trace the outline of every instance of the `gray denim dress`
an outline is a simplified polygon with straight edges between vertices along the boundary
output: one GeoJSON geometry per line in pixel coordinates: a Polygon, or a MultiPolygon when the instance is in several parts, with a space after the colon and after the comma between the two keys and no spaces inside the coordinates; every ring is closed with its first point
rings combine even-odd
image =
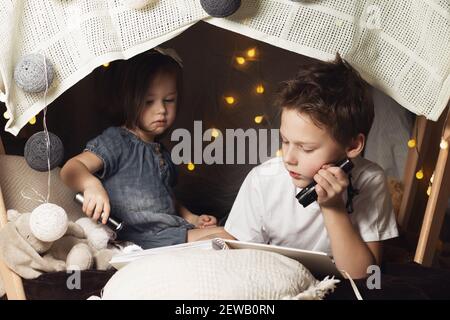
{"type": "Polygon", "coordinates": [[[97,155],[103,162],[103,169],[95,174],[101,181],[109,196],[111,208],[111,215],[125,222],[125,228],[118,233],[118,240],[131,241],[146,249],[183,243],[187,241],[187,230],[195,227],[179,216],[178,216],[175,209],[172,189],[176,180],[176,168],[171,160],[169,152],[158,142],[146,143],[126,129],[121,127],[110,127],[101,134],[88,142],[85,149],[97,155]]]}

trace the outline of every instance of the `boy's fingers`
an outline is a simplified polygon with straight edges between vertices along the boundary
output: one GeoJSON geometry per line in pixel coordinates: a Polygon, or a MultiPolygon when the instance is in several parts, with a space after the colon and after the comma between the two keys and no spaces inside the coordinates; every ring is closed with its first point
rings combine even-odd
{"type": "Polygon", "coordinates": [[[317,194],[319,198],[322,198],[326,196],[326,192],[325,191],[320,185],[316,185],[315,189],[317,194]]]}
{"type": "Polygon", "coordinates": [[[322,170],[318,172],[320,173],[319,174],[324,177],[327,182],[328,182],[330,187],[329,190],[327,187],[327,192],[330,193],[330,191],[334,191],[336,193],[340,193],[344,187],[345,181],[341,181],[328,170],[322,170]]]}
{"type": "Polygon", "coordinates": [[[328,175],[327,175],[325,170],[320,170],[318,174],[315,175],[314,179],[323,189],[327,191],[332,188],[331,183],[332,182],[328,181],[333,179],[328,175]]]}
{"type": "Polygon", "coordinates": [[[341,168],[337,167],[331,167],[327,170],[330,172],[340,181],[344,182],[344,181],[348,180],[347,175],[341,168]]]}
{"type": "Polygon", "coordinates": [[[335,183],[337,183],[337,179],[329,170],[321,169],[318,174],[325,178],[331,185],[335,183]]]}

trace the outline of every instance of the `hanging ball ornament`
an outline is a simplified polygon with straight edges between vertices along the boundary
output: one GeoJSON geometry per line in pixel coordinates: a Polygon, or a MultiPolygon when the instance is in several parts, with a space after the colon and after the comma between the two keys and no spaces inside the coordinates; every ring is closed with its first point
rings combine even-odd
{"type": "MultiPolygon", "coordinates": [[[[31,168],[35,170],[43,172],[48,170],[47,151],[46,135],[44,131],[40,131],[31,136],[28,140],[25,145],[24,154],[26,161],[31,168]]],[[[49,131],[50,145],[50,168],[51,170],[58,166],[62,163],[64,154],[64,148],[62,142],[59,137],[49,131]]]]}
{"type": "Polygon", "coordinates": [[[60,239],[66,232],[68,228],[68,218],[66,213],[64,209],[59,206],[55,204],[49,203],[44,203],[37,207],[33,210],[30,216],[30,228],[34,236],[40,240],[46,242],[51,242],[60,239]]]}
{"type": "Polygon", "coordinates": [[[125,5],[130,8],[133,9],[139,10],[144,8],[148,5],[153,2],[157,2],[154,0],[124,0],[125,5]]]}
{"type": "Polygon", "coordinates": [[[231,15],[236,12],[239,8],[241,4],[241,0],[223,0],[219,1],[215,0],[201,0],[200,2],[203,8],[210,16],[220,18],[226,17],[231,15]]]}
{"type": "Polygon", "coordinates": [[[50,61],[46,57],[44,63],[44,56],[40,54],[28,54],[23,57],[16,66],[14,72],[14,79],[17,85],[24,91],[28,93],[38,93],[42,92],[51,85],[54,76],[54,72],[53,67],[50,61]],[[47,79],[47,85],[45,84],[47,79]]]}

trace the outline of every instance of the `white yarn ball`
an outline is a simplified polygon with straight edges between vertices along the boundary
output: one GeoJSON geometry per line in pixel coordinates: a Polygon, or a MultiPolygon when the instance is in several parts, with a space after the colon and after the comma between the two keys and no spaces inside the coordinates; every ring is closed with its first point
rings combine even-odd
{"type": "Polygon", "coordinates": [[[140,10],[138,9],[142,9],[155,0],[124,0],[125,4],[130,8],[140,10]]]}
{"type": "Polygon", "coordinates": [[[55,204],[49,203],[44,203],[39,206],[32,211],[30,218],[30,228],[35,237],[42,241],[51,242],[61,238],[66,232],[68,227],[68,218],[66,213],[64,209],[55,204]]]}

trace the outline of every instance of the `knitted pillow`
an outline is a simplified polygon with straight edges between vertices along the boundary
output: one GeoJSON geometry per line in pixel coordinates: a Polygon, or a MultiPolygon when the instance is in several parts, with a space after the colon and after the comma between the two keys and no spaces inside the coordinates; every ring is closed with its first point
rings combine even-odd
{"type": "Polygon", "coordinates": [[[109,281],[103,290],[102,299],[203,299],[322,299],[328,291],[332,291],[339,280],[325,278],[321,283],[299,262],[276,253],[250,249],[216,250],[188,249],[182,252],[170,252],[157,255],[152,255],[132,262],[117,272],[109,281]]]}

